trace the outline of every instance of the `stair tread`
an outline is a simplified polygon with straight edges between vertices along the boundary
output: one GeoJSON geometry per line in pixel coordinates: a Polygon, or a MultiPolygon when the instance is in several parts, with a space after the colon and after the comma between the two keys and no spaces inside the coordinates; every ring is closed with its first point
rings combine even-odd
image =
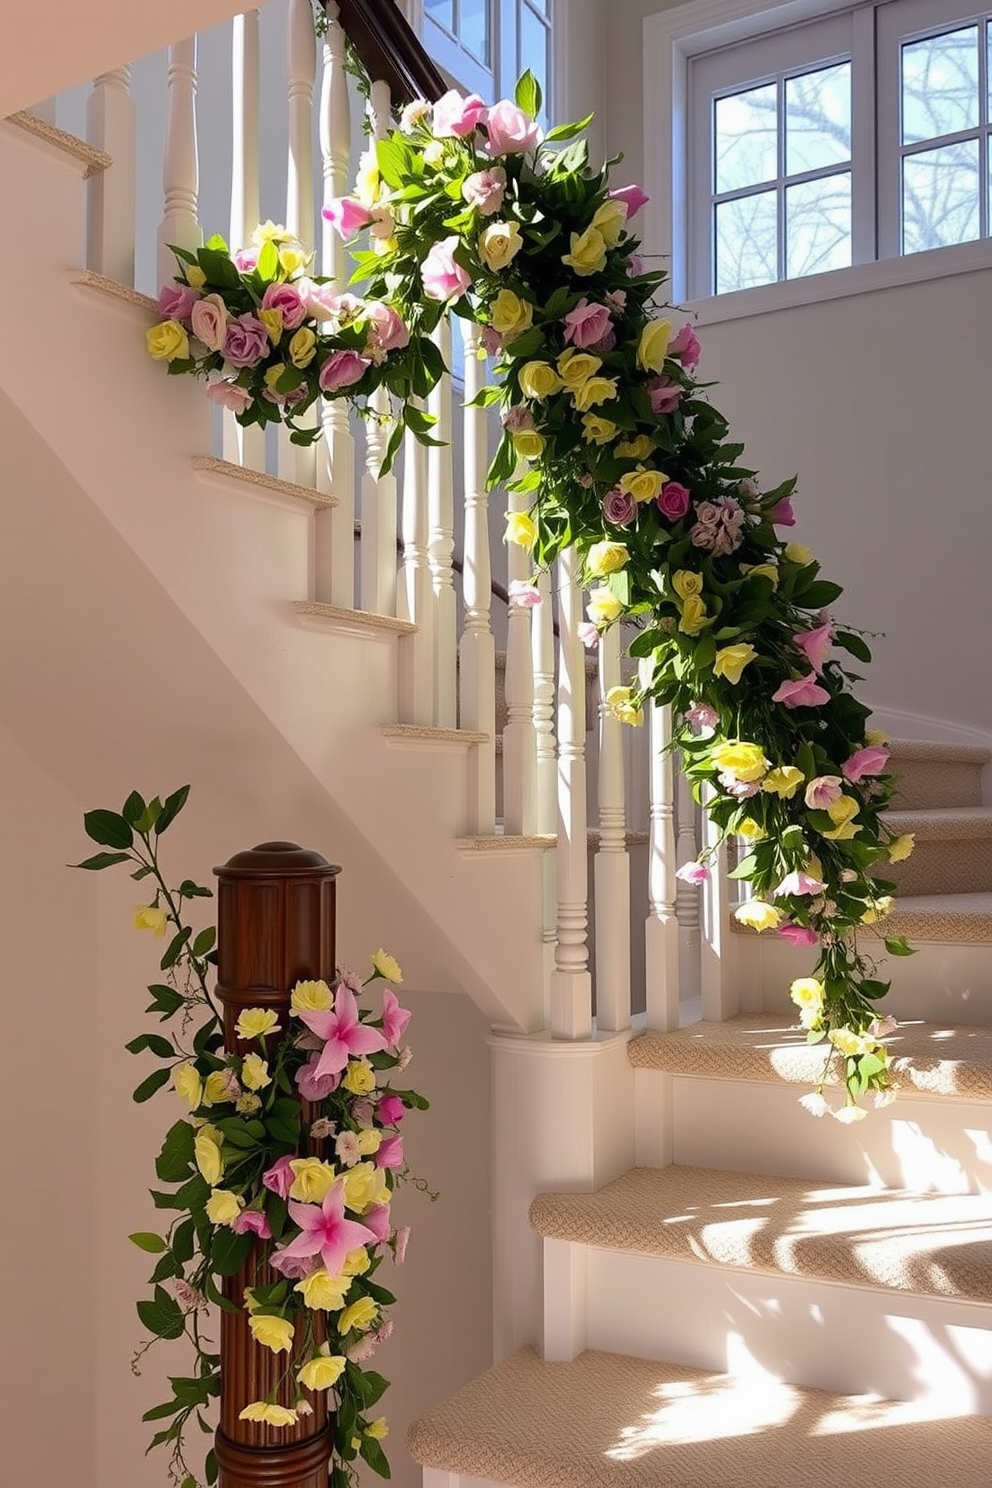
{"type": "MultiPolygon", "coordinates": [[[[723,1022],[691,1024],[669,1033],[648,1032],[629,1041],[628,1053],[632,1066],[694,1077],[808,1084],[819,1082],[824,1062],[823,1046],[807,1044],[805,1034],[780,1016],[768,1014],[743,1014],[723,1022]]],[[[992,1101],[992,1027],[906,1022],[885,1040],[892,1050],[892,1084],[899,1094],[992,1101]]]]}
{"type": "Polygon", "coordinates": [[[108,170],[113,164],[112,157],[104,151],[75,135],[27,111],[19,111],[7,116],[3,121],[18,128],[59,152],[72,161],[85,179],[108,170]]]}
{"type": "Polygon", "coordinates": [[[926,762],[960,764],[985,765],[992,757],[992,751],[985,747],[946,742],[906,740],[892,740],[888,744],[891,760],[896,766],[900,762],[926,762]]]}
{"type": "Polygon", "coordinates": [[[540,1235],[603,1248],[850,1286],[864,1286],[971,1302],[992,1303],[992,1194],[945,1195],[674,1165],[663,1168],[635,1168],[593,1193],[542,1193],[531,1202],[530,1221],[540,1235]]]}
{"type": "Polygon", "coordinates": [[[919,809],[893,809],[886,812],[885,822],[897,833],[914,831],[918,841],[992,837],[992,806],[960,806],[954,807],[919,809]]]}
{"type": "Polygon", "coordinates": [[[328,623],[328,628],[337,628],[346,633],[381,633],[404,636],[416,633],[418,627],[414,624],[391,616],[345,608],[320,601],[293,601],[294,612],[303,620],[309,619],[328,623]]]}
{"type": "Polygon", "coordinates": [[[212,456],[197,456],[191,461],[194,471],[206,478],[215,477],[227,483],[243,485],[290,498],[309,506],[320,508],[332,508],[338,506],[338,500],[333,496],[295,482],[212,456]]]}
{"type": "Polygon", "coordinates": [[[527,1347],[474,1380],[411,1426],[407,1448],[419,1464],[519,1488],[751,1488],[794,1488],[798,1481],[848,1488],[916,1481],[923,1471],[943,1488],[976,1488],[989,1481],[992,1423],[978,1416],[949,1415],[933,1405],[908,1404],[786,1385],[770,1378],[738,1378],[679,1365],[590,1350],[568,1363],[546,1363],[527,1347]]]}

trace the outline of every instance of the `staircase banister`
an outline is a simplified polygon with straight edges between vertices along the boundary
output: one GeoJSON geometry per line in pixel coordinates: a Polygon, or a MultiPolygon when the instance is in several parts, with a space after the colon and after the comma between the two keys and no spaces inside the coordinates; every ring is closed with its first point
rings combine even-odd
{"type": "Polygon", "coordinates": [[[337,17],[371,79],[385,81],[389,86],[393,106],[401,106],[420,97],[434,102],[448,90],[448,84],[425,50],[400,9],[390,0],[336,0],[337,17]]]}

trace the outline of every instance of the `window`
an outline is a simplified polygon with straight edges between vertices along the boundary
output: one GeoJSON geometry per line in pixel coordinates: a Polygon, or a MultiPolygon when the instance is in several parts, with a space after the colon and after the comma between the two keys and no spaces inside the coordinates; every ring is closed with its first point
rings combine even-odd
{"type": "Polygon", "coordinates": [[[465,90],[479,93],[488,103],[505,96],[512,97],[517,78],[528,67],[538,79],[544,96],[542,123],[547,125],[551,116],[551,41],[553,0],[462,0],[422,0],[422,36],[426,49],[454,83],[465,90]]]}
{"type": "Polygon", "coordinates": [[[992,13],[967,12],[967,0],[893,0],[859,7],[697,51],[686,63],[688,238],[683,292],[692,298],[729,293],[865,263],[990,238],[992,13]]]}

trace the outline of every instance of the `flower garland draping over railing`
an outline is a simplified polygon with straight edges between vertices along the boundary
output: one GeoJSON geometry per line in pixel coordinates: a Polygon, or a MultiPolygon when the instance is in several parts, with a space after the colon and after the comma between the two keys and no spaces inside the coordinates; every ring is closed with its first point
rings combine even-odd
{"type": "MultiPolygon", "coordinates": [[[[135,880],[151,880],[153,895],[134,910],[133,925],[168,940],[159,965],[167,980],[150,986],[148,1012],[178,1025],[165,1033],[142,1033],[125,1046],[133,1054],[150,1053],[162,1062],[132,1093],[139,1104],[170,1085],[184,1112],[166,1134],[154,1168],[164,1189],[152,1191],[153,1204],[168,1218],[165,1233],[138,1232],[130,1240],[157,1259],[150,1280],[153,1296],[136,1304],[140,1320],[154,1338],[136,1351],[134,1368],[156,1340],[186,1338],[195,1353],[190,1375],[170,1378],[171,1398],[147,1411],[142,1419],[159,1424],[149,1446],[168,1446],[171,1478],[178,1488],[199,1488],[188,1464],[186,1434],[194,1422],[209,1432],[204,1416],[221,1392],[221,1357],[209,1338],[208,1304],[239,1311],[220,1289],[252,1257],[260,1278],[269,1267],[278,1279],[246,1288],[243,1303],[254,1343],[285,1360],[278,1383],[269,1398],[248,1403],[240,1418],[285,1427],[312,1410],[309,1395],[328,1391],[334,1416],[330,1488],[348,1488],[357,1481],[353,1465],[358,1456],[383,1477],[390,1472],[381,1443],[389,1430],[384,1417],[370,1415],[389,1383],[365,1364],[393,1329],[384,1312],[395,1299],[376,1277],[387,1252],[402,1264],[409,1231],[392,1225],[390,1202],[396,1183],[408,1177],[400,1125],[408,1109],[426,1109],[428,1102],[412,1089],[394,1089],[388,1081],[410,1061],[404,1036],[410,1017],[387,985],[378,1017],[358,1005],[364,980],[344,969],[334,983],[302,981],[292,991],[288,1029],[271,1009],[246,1008],[237,1020],[237,1036],[250,1050],[242,1054],[224,1051],[222,1020],[212,993],[215,933],[211,926],[195,933],[185,920],[188,905],[212,891],[188,879],[170,888],[159,865],[159,839],[186,803],[188,786],[160,801],[131,793],[120,811],[92,810],[83,818],[88,836],[105,849],[76,866],[93,871],[127,863],[135,880]],[[314,1118],[302,1124],[303,1100],[314,1118]]],[[[395,958],[380,949],[373,955],[370,981],[402,982],[395,958]]],[[[213,1450],[204,1463],[207,1484],[218,1478],[213,1450]]]]}
{"type": "MultiPolygon", "coordinates": [[[[911,836],[893,837],[883,815],[894,789],[883,739],[865,730],[869,711],[851,692],[850,660],[871,660],[863,635],[835,623],[828,611],[841,594],[805,546],[782,536],[794,523],[794,480],[763,490],[695,376],[701,348],[691,325],[676,326],[658,299],[666,274],[644,266],[629,222],[647,199],[638,186],[611,188],[608,169],[591,170],[582,122],[541,133],[539,87],[528,72],[515,95],[492,106],[455,92],[405,107],[398,130],[362,158],[355,194],[324,209],[343,239],[368,233],[368,247],[354,250],[361,300],[309,276],[301,252],[268,223],[254,248],[231,259],[220,242],[182,260],[178,286],[162,292],[166,321],[149,331],[149,349],[176,370],[207,376],[207,394],[235,410],[239,422],[286,420],[325,396],[345,396],[364,409],[377,386],[393,393],[396,419],[385,462],[395,457],[405,426],[429,441],[430,419],[410,402],[441,374],[430,334],[447,308],[478,325],[501,380],[479,395],[482,405],[500,404],[504,433],[488,476],[533,496],[530,513],[510,513],[507,534],[544,567],[568,544],[582,552],[589,594],[581,638],[591,647],[610,625],[632,622],[639,627],[628,651],[642,663],[638,688],[614,688],[608,702],[622,721],[638,724],[647,699],[671,706],[687,774],[721,835],[745,840],[748,851],[733,871],[755,894],[735,911],[741,923],[820,950],[814,975],[794,981],[791,991],[810,1041],[826,1041],[825,1083],[833,1054],[842,1056],[846,1101],[839,1109],[818,1092],[803,1099],[809,1109],[851,1121],[865,1115],[860,1096],[888,1099],[888,1055],[875,1005],[888,989],[858,938],[892,907],[883,865],[909,856],[911,836]]],[[[711,858],[679,870],[693,884],[709,877],[711,858]]],[[[536,586],[516,584],[518,603],[538,601],[536,586]]],[[[884,942],[893,956],[910,953],[902,937],[884,942]]]]}

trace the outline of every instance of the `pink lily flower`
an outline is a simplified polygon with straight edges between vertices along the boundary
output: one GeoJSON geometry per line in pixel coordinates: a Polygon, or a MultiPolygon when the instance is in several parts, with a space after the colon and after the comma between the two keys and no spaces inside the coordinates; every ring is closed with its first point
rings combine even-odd
{"type": "Polygon", "coordinates": [[[361,1228],[369,1227],[370,1237],[379,1243],[387,1241],[391,1233],[390,1204],[377,1205],[368,1210],[363,1217],[365,1223],[361,1228]]]}
{"type": "Polygon", "coordinates": [[[317,1255],[331,1277],[338,1276],[349,1252],[377,1239],[377,1234],[365,1224],[345,1218],[344,1180],[339,1180],[332,1185],[321,1205],[289,1201],[290,1218],[300,1227],[301,1233],[278,1253],[286,1260],[303,1260],[317,1255]]]}
{"type": "Polygon", "coordinates": [[[815,674],[820,673],[833,644],[833,626],[828,622],[813,630],[793,635],[793,642],[805,655],[815,674]]]}
{"type": "Polygon", "coordinates": [[[300,1013],[301,1021],[326,1042],[314,1070],[314,1078],[337,1074],[345,1069],[350,1057],[383,1050],[386,1046],[386,1039],[380,1031],[359,1021],[357,1003],[353,992],[341,982],[336,989],[334,1010],[330,1011],[305,1011],[300,1013]]]}
{"type": "Polygon", "coordinates": [[[777,933],[795,946],[808,947],[816,944],[818,937],[812,929],[788,922],[777,926],[777,933]]]}
{"type": "Polygon", "coordinates": [[[376,1166],[386,1169],[400,1169],[403,1165],[403,1137],[399,1134],[387,1136],[381,1143],[375,1156],[376,1166]]]}
{"type": "Polygon", "coordinates": [[[772,696],[772,701],[779,702],[788,708],[819,706],[830,702],[830,693],[816,683],[815,672],[811,671],[806,677],[784,681],[772,696]]]}
{"type": "Polygon", "coordinates": [[[789,527],[794,526],[796,522],[794,511],[791,501],[788,497],[783,497],[766,510],[765,514],[772,525],[789,527]]]}
{"type": "Polygon", "coordinates": [[[676,872],[676,878],[692,886],[697,886],[709,880],[710,876],[710,870],[704,863],[690,862],[682,865],[676,872]]]}
{"type": "Polygon", "coordinates": [[[788,874],[777,887],[774,892],[776,896],[783,895],[801,896],[819,894],[825,887],[823,882],[801,871],[796,871],[788,874]]]}
{"type": "Polygon", "coordinates": [[[252,1233],[262,1239],[272,1239],[272,1232],[268,1218],[263,1212],[251,1209],[245,1209],[239,1214],[232,1224],[232,1228],[237,1235],[252,1233]]]}
{"type": "Polygon", "coordinates": [[[401,1038],[406,1029],[411,1017],[410,1011],[402,1008],[394,993],[388,990],[383,994],[383,1035],[388,1046],[392,1048],[398,1047],[401,1038]]]}
{"type": "Polygon", "coordinates": [[[850,783],[856,783],[863,777],[876,775],[882,772],[889,758],[889,751],[884,748],[869,746],[855,752],[841,767],[844,776],[850,783]]]}

